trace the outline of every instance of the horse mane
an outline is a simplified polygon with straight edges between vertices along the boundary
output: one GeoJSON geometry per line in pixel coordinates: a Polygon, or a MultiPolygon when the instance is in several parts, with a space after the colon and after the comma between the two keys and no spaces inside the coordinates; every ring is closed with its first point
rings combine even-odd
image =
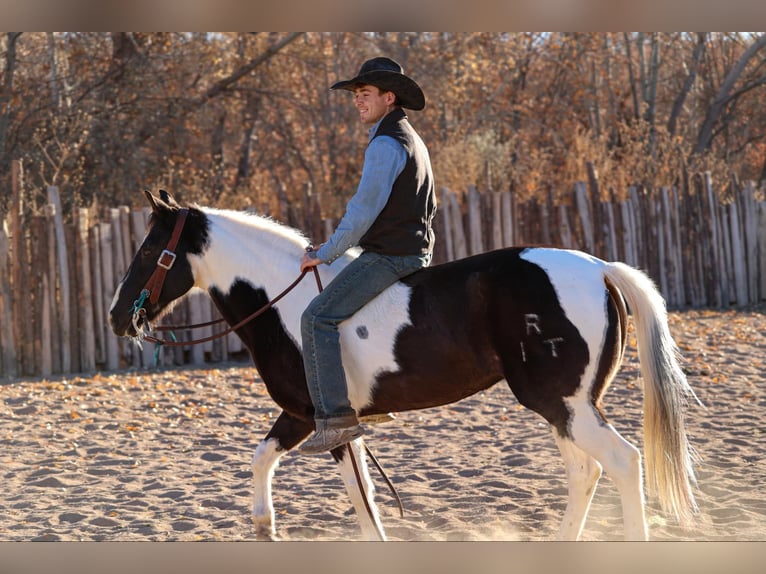
{"type": "Polygon", "coordinates": [[[194,206],[206,215],[214,220],[218,217],[225,220],[258,232],[258,237],[267,241],[270,248],[283,249],[286,244],[292,250],[295,246],[302,250],[309,242],[307,236],[301,231],[280,222],[268,216],[249,211],[242,211],[208,207],[194,206]]]}

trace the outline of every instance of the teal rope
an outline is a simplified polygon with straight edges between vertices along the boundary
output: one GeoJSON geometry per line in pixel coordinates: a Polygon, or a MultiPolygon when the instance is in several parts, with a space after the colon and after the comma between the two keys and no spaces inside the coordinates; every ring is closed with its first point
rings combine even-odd
{"type": "Polygon", "coordinates": [[[158,367],[160,350],[161,352],[162,343],[155,343],[154,356],[154,367],[158,367]]]}
{"type": "MultiPolygon", "coordinates": [[[[154,367],[158,367],[161,348],[164,344],[161,342],[155,342],[154,359],[154,367]]],[[[173,331],[169,331],[170,336],[174,342],[178,342],[175,334],[173,331]]]]}
{"type": "Polygon", "coordinates": [[[135,301],[134,301],[133,305],[130,310],[131,313],[135,313],[140,310],[143,306],[150,293],[147,289],[143,289],[140,294],[139,298],[135,301]]]}

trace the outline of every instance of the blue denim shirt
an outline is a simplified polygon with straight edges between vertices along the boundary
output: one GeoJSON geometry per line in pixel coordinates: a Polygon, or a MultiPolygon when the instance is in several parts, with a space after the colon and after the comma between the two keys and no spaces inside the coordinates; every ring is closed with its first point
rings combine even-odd
{"type": "Polygon", "coordinates": [[[366,150],[362,173],[357,191],[347,204],[345,213],[331,237],[317,251],[318,258],[325,263],[331,263],[349,249],[356,246],[381,212],[389,199],[394,182],[404,168],[407,160],[406,151],[400,143],[388,136],[382,136],[372,139],[380,123],[380,120],[370,130],[369,135],[371,140],[366,150]]]}

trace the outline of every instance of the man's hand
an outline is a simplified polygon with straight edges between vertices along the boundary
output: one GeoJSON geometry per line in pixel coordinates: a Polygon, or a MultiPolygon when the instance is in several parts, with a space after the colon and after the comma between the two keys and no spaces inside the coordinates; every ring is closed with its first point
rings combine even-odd
{"type": "Polygon", "coordinates": [[[303,254],[300,268],[301,272],[303,272],[322,263],[322,261],[317,257],[316,252],[312,251],[303,254]]]}

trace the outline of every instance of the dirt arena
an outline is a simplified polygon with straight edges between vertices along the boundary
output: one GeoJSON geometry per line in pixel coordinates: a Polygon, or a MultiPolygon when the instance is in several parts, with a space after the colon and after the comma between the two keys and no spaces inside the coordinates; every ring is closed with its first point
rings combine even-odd
{"type": "MultiPolygon", "coordinates": [[[[90,377],[0,381],[0,471],[4,483],[0,499],[0,541],[48,540],[53,541],[236,541],[253,539],[250,521],[252,452],[279,412],[252,367],[230,364],[219,368],[101,374],[90,377]]],[[[452,406],[399,414],[397,421],[368,429],[368,443],[398,488],[406,513],[402,519],[383,481],[372,470],[387,538],[396,541],[490,540],[546,540],[554,538],[567,501],[564,468],[545,421],[519,405],[504,383],[452,406]]],[[[691,442],[700,455],[697,496],[700,509],[697,526],[683,531],[661,515],[656,500],[648,499],[647,517],[652,540],[766,541],[766,307],[735,311],[692,311],[671,313],[671,330],[682,352],[687,377],[706,408],[693,408],[687,416],[691,442]]],[[[273,497],[281,540],[357,540],[356,519],[330,455],[311,458],[288,452],[275,474],[273,497]]],[[[635,344],[632,338],[625,364],[604,400],[609,421],[630,441],[641,447],[641,394],[635,344]]],[[[622,540],[622,520],[618,494],[608,475],[600,481],[583,534],[583,540],[622,540]]]]}

